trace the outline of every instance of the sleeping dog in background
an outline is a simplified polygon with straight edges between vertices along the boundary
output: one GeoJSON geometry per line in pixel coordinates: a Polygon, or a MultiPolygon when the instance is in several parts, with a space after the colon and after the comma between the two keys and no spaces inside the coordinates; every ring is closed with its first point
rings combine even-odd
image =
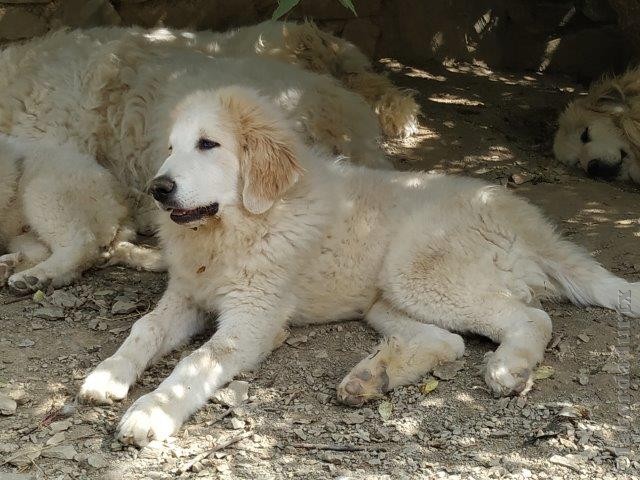
{"type": "Polygon", "coordinates": [[[130,242],[135,236],[135,231],[131,226],[123,191],[109,171],[97,164],[93,158],[46,139],[35,140],[0,135],[0,286],[7,284],[15,291],[23,293],[52,286],[59,287],[71,283],[86,269],[99,263],[122,263],[139,269],[154,270],[164,269],[160,251],[137,246],[130,242]]]}
{"type": "Polygon", "coordinates": [[[159,233],[171,274],[167,289],[155,309],[134,324],[129,336],[116,353],[99,364],[82,385],[78,398],[87,402],[108,403],[122,398],[147,367],[216,320],[217,330],[210,340],[178,363],[172,374],[152,392],[137,399],[121,419],[116,435],[122,442],[139,445],[171,435],[223,385],[241,371],[254,368],[278,345],[288,325],[305,325],[361,317],[385,337],[372,354],[357,364],[338,386],[338,400],[356,406],[389,390],[415,381],[435,366],[462,356],[464,340],[452,331],[482,334],[500,344],[487,363],[485,381],[497,395],[525,394],[532,386],[532,369],[541,361],[552,331],[550,316],[541,308],[540,299],[566,298],[578,305],[597,305],[616,310],[622,297],[627,315],[640,316],[640,285],[614,276],[578,247],[560,237],[538,209],[502,188],[474,179],[423,173],[397,173],[333,163],[330,156],[304,145],[289,119],[254,88],[229,87],[189,92],[171,114],[171,125],[165,138],[166,158],[150,188],[161,210],[159,233]]]}

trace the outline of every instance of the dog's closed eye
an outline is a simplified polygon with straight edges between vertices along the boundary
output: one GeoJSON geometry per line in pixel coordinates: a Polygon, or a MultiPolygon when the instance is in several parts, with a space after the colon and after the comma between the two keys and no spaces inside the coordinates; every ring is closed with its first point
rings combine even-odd
{"type": "Polygon", "coordinates": [[[580,139],[583,144],[589,143],[591,140],[590,134],[589,131],[589,127],[585,128],[581,135],[580,139]]]}
{"type": "Polygon", "coordinates": [[[209,139],[205,138],[200,138],[197,143],[196,147],[197,149],[202,151],[204,150],[208,150],[219,147],[220,145],[219,143],[209,139]]]}

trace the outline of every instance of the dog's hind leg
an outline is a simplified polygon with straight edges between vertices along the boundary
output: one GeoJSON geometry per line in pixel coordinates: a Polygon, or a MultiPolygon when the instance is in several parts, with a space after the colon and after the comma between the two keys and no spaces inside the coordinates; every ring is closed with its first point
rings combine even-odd
{"type": "Polygon", "coordinates": [[[452,361],[462,356],[465,346],[461,337],[434,325],[422,323],[410,317],[384,300],[380,300],[373,305],[366,317],[368,323],[385,337],[371,354],[357,364],[338,386],[337,395],[340,402],[357,407],[370,399],[378,397],[384,392],[400,386],[412,383],[439,364],[452,361]]]}

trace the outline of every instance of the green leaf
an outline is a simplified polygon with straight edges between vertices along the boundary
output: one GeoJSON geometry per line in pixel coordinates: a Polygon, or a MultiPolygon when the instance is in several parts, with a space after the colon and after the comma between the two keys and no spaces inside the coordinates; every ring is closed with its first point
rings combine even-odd
{"type": "Polygon", "coordinates": [[[278,6],[274,12],[272,17],[273,21],[278,19],[287,13],[300,3],[300,0],[278,0],[278,6]]]}
{"type": "Polygon", "coordinates": [[[339,0],[340,3],[346,8],[347,8],[353,12],[354,16],[357,16],[357,14],[354,6],[352,0],[339,0]]]}

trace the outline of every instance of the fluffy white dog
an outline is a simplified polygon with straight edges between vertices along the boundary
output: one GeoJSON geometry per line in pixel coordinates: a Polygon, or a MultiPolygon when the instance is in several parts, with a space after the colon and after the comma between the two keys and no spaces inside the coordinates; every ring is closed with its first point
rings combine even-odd
{"type": "MultiPolygon", "coordinates": [[[[5,236],[0,266],[3,281],[15,270],[30,267],[52,254],[47,262],[9,278],[9,284],[18,291],[34,290],[50,283],[60,287],[73,279],[81,270],[99,260],[98,247],[120,245],[111,255],[112,260],[147,267],[151,259],[134,257],[141,252],[119,243],[116,231],[126,231],[127,209],[136,214],[138,231],[153,230],[148,213],[156,210],[143,192],[164,158],[170,112],[187,91],[233,85],[256,87],[293,121],[292,126],[308,143],[321,143],[334,153],[344,155],[352,161],[381,167],[389,164],[376,144],[380,134],[377,117],[363,97],[346,89],[336,79],[287,64],[292,63],[333,73],[368,97],[387,129],[410,130],[415,106],[411,95],[394,88],[386,79],[370,72],[365,57],[352,45],[317,30],[312,24],[267,23],[222,34],[115,28],[57,32],[49,36],[6,48],[0,55],[0,131],[18,137],[33,154],[26,155],[29,172],[23,178],[5,177],[4,208],[20,184],[30,181],[24,209],[10,207],[11,218],[0,225],[0,235],[5,236]],[[117,178],[124,194],[106,192],[115,185],[102,166],[117,178]],[[32,139],[47,142],[47,146],[26,145],[32,139]],[[103,198],[93,203],[92,187],[103,198]],[[21,235],[19,229],[31,228],[31,235],[21,235]],[[31,239],[37,233],[39,243],[36,248],[31,239]]],[[[19,164],[10,153],[2,167],[13,175],[19,164]]]]}
{"type": "Polygon", "coordinates": [[[242,370],[255,368],[278,344],[286,327],[362,317],[385,337],[380,346],[351,370],[338,387],[338,399],[355,406],[398,386],[414,381],[437,365],[463,355],[463,339],[449,330],[486,335],[500,344],[486,367],[486,382],[497,395],[524,394],[532,385],[532,370],[541,359],[552,332],[551,317],[540,307],[540,298],[567,298],[578,305],[598,305],[640,316],[640,284],[632,284],[609,273],[580,248],[562,239],[536,208],[502,188],[473,179],[420,173],[395,173],[334,164],[329,157],[303,145],[289,122],[269,99],[248,88],[232,87],[193,92],[176,107],[164,145],[169,154],[152,184],[152,193],[162,209],[160,235],[169,262],[170,285],[154,310],[135,323],[129,337],[114,355],[100,363],[83,383],[79,395],[86,402],[108,402],[121,399],[150,363],[177,347],[216,318],[217,331],[209,341],[183,360],[156,390],[138,399],[123,416],[116,434],[121,441],[139,445],[171,435],[222,386],[242,370]]]}
{"type": "Polygon", "coordinates": [[[570,103],[559,118],[559,127],[554,139],[554,152],[557,159],[564,164],[581,168],[591,176],[606,179],[631,180],[640,184],[640,69],[636,68],[618,77],[606,78],[593,84],[585,97],[579,98],[570,103]]]}

